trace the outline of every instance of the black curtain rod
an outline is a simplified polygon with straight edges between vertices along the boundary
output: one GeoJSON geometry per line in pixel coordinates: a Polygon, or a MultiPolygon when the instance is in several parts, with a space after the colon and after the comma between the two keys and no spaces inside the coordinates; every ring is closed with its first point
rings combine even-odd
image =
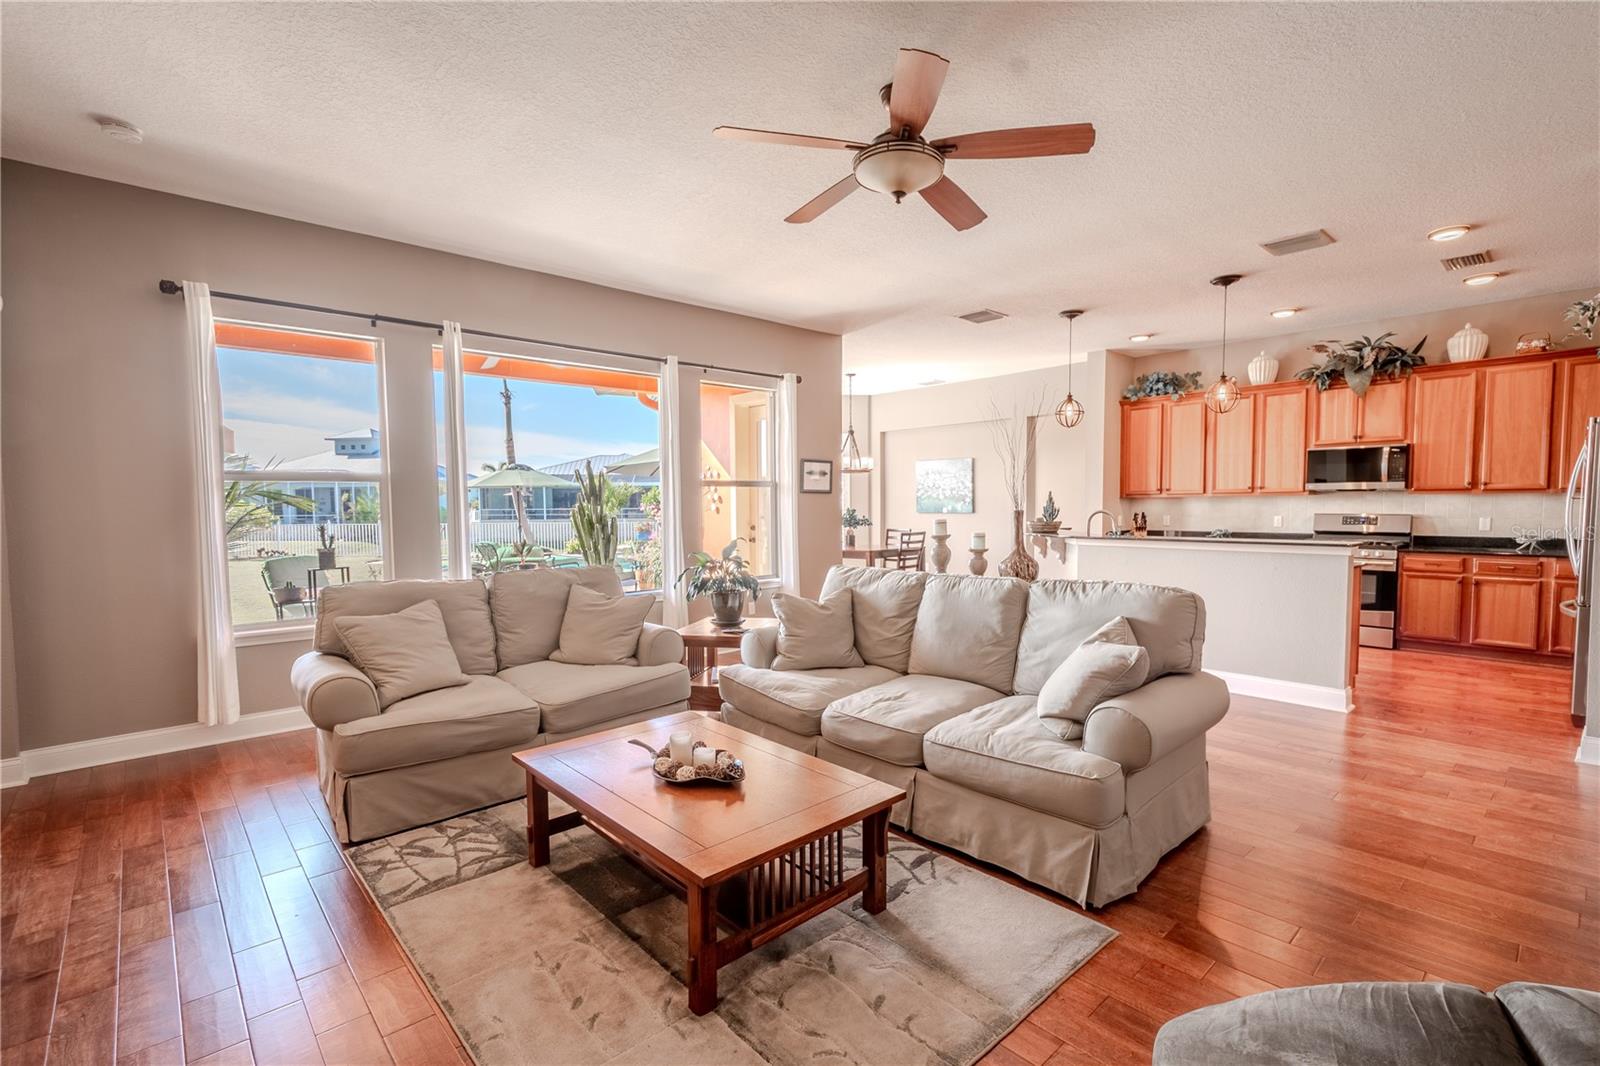
{"type": "MultiPolygon", "coordinates": [[[[429,329],[442,333],[442,324],[373,313],[365,313],[263,297],[212,290],[210,295],[215,298],[286,308],[368,321],[373,326],[382,323],[429,329]]],[[[666,360],[660,357],[473,329],[462,327],[462,334],[476,337],[525,343],[581,353],[646,360],[664,364],[666,360]]],[[[701,369],[780,379],[784,375],[682,360],[678,360],[680,365],[701,369]]],[[[159,283],[159,292],[168,295],[181,295],[183,287],[177,282],[163,278],[159,283]]],[[[797,374],[797,382],[802,380],[797,374]]]]}

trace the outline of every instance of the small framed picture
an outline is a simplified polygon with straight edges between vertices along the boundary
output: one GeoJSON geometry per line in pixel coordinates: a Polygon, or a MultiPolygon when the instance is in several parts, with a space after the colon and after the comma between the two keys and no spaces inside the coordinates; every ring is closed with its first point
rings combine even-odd
{"type": "Polygon", "coordinates": [[[831,493],[833,489],[833,461],[829,459],[802,459],[800,491],[804,493],[831,493]]]}

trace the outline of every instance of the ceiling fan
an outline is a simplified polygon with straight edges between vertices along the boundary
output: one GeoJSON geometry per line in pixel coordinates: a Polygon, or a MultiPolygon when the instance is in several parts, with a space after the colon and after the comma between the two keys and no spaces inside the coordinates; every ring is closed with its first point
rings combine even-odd
{"type": "Polygon", "coordinates": [[[957,231],[972,228],[988,216],[944,171],[947,159],[997,159],[1082,154],[1094,147],[1095,131],[1090,122],[996,130],[928,140],[921,135],[936,104],[950,61],[920,49],[899,49],[892,80],[879,94],[889,113],[890,127],[869,143],[720,125],[713,133],[727,139],[854,151],[852,172],[785,218],[786,223],[809,223],[860,187],[891,194],[898,204],[908,193],[917,192],[957,231]]]}

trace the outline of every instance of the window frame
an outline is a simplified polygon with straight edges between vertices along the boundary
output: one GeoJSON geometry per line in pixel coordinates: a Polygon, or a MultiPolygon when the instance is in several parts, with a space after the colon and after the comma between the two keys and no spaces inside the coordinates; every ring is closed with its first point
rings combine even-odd
{"type": "MultiPolygon", "coordinates": [[[[700,514],[704,515],[706,487],[765,489],[769,492],[770,538],[768,553],[773,569],[772,573],[755,575],[762,589],[780,589],[784,583],[782,568],[784,534],[779,514],[778,447],[779,389],[774,385],[765,384],[765,380],[726,371],[704,374],[697,388],[696,409],[700,406],[699,389],[709,385],[765,393],[767,397],[768,415],[762,441],[766,450],[769,477],[765,479],[715,478],[697,477],[700,514]]],[[[704,426],[698,429],[698,445],[704,446],[704,426]]]]}

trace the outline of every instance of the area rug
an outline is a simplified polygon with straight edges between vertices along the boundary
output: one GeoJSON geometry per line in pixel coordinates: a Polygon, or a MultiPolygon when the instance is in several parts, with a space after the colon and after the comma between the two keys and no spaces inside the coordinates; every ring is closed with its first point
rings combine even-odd
{"type": "MultiPolygon", "coordinates": [[[[476,1061],[482,1064],[817,1064],[972,1064],[1055,988],[1116,935],[1097,921],[907,840],[890,836],[888,910],[874,917],[861,909],[858,896],[719,971],[720,1006],[701,1018],[689,1013],[683,984],[685,908],[678,898],[586,827],[553,838],[551,866],[536,870],[527,865],[523,806],[513,802],[362,845],[346,853],[476,1061]]],[[[847,854],[860,866],[859,833],[847,839],[847,854]]]]}

